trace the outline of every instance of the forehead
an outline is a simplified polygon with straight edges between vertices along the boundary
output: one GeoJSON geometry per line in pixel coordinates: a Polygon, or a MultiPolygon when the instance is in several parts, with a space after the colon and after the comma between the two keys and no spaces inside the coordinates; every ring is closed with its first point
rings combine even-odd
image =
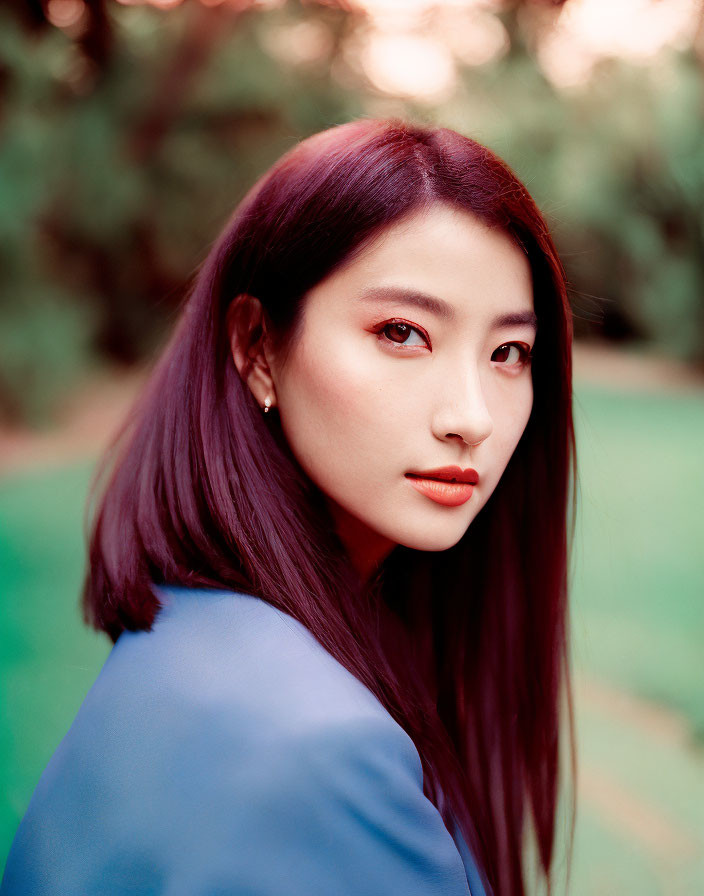
{"type": "Polygon", "coordinates": [[[352,259],[315,287],[308,296],[314,302],[339,302],[368,310],[371,302],[391,304],[403,291],[441,298],[445,311],[435,308],[436,316],[456,320],[469,313],[473,317],[533,310],[533,294],[530,264],[523,250],[502,230],[489,227],[467,212],[438,204],[426,210],[412,213],[383,230],[352,259]]]}

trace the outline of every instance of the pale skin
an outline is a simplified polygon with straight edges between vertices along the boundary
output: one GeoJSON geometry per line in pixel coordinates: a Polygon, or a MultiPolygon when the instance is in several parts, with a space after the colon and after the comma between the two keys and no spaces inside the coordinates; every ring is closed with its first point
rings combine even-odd
{"type": "Polygon", "coordinates": [[[280,414],[282,429],[299,464],[325,495],[339,534],[359,574],[367,580],[398,543],[422,551],[444,551],[458,542],[493,492],[529,420],[533,399],[529,353],[536,335],[531,274],[527,256],[503,231],[489,228],[464,211],[440,203],[392,224],[354,259],[317,284],[304,298],[304,320],[300,335],[285,357],[276,353],[264,326],[263,338],[251,341],[252,326],[265,320],[258,300],[243,296],[232,305],[247,312],[228,316],[233,359],[242,374],[248,358],[247,383],[262,408],[267,397],[280,414]],[[447,465],[476,469],[480,477],[469,500],[459,506],[442,506],[414,488],[405,474],[447,465]],[[444,314],[413,304],[402,292],[428,295],[442,303],[444,314]],[[511,315],[515,322],[498,321],[511,315]]]}

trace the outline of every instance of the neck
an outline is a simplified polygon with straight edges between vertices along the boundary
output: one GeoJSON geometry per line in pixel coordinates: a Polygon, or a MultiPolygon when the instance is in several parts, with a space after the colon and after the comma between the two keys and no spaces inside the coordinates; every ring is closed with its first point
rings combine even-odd
{"type": "Polygon", "coordinates": [[[353,565],[363,582],[369,582],[377,572],[380,566],[396,545],[396,542],[381,535],[337,505],[331,505],[330,509],[336,526],[336,530],[340,539],[345,547],[353,565]]]}

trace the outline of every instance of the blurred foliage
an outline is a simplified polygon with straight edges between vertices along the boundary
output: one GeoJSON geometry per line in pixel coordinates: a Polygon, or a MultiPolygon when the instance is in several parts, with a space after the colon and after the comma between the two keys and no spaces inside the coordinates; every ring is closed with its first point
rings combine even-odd
{"type": "Polygon", "coordinates": [[[360,115],[402,114],[455,127],[496,149],[526,182],[550,220],[572,284],[578,334],[645,340],[684,360],[704,364],[704,97],[701,66],[692,50],[661,52],[648,67],[614,60],[602,63],[587,88],[558,90],[546,78],[535,60],[532,34],[516,3],[501,14],[511,39],[510,52],[490,64],[464,68],[452,97],[432,107],[380,93],[349,60],[344,43],[364,23],[362,14],[332,5],[290,3],[267,9],[185,3],[167,10],[103,0],[90,4],[92,27],[60,30],[44,20],[41,6],[16,4],[0,10],[0,420],[37,423],[45,419],[58,396],[100,359],[129,364],[153,353],[184,296],[189,281],[223,223],[251,183],[294,142],[318,130],[360,115]],[[319,43],[317,54],[296,53],[282,44],[310,41],[319,43]]]}

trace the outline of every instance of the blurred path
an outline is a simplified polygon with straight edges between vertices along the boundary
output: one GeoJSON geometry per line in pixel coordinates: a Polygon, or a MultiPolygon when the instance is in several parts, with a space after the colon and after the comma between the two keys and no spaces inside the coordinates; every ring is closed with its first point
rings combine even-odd
{"type": "MultiPolygon", "coordinates": [[[[578,716],[589,720],[589,725],[608,725],[611,759],[618,750],[617,742],[622,739],[646,744],[657,753],[658,761],[651,771],[661,781],[670,777],[673,763],[683,764],[679,775],[689,783],[683,796],[704,808],[704,747],[696,745],[691,739],[687,719],[669,710],[599,682],[578,675],[574,683],[578,716]],[[661,762],[668,755],[672,762],[661,762]]],[[[642,847],[665,859],[674,860],[704,856],[704,829],[701,816],[696,825],[681,819],[676,806],[676,794],[673,787],[665,801],[657,796],[657,786],[647,792],[629,789],[626,777],[615,777],[612,771],[607,772],[587,751],[580,768],[580,796],[599,813],[608,825],[638,841],[642,847]]]]}
{"type": "Polygon", "coordinates": [[[578,386],[580,382],[591,385],[601,385],[625,392],[635,391],[639,392],[658,393],[673,391],[679,393],[704,391],[704,370],[697,370],[685,364],[663,357],[618,349],[601,344],[579,343],[574,346],[573,356],[575,381],[578,386]]]}
{"type": "Polygon", "coordinates": [[[146,377],[145,370],[137,369],[110,375],[105,373],[96,376],[82,386],[56,410],[54,423],[39,431],[18,428],[9,430],[0,429],[0,476],[18,472],[28,472],[34,469],[47,469],[97,457],[104,449],[122,421],[146,377]]]}
{"type": "Polygon", "coordinates": [[[704,746],[693,743],[686,720],[674,712],[578,674],[574,682],[578,749],[578,815],[575,845],[574,896],[632,893],[636,876],[640,875],[639,896],[695,896],[704,882],[704,746]],[[594,855],[599,855],[599,866],[593,864],[594,855]],[[609,838],[611,850],[602,845],[609,838]]]}

